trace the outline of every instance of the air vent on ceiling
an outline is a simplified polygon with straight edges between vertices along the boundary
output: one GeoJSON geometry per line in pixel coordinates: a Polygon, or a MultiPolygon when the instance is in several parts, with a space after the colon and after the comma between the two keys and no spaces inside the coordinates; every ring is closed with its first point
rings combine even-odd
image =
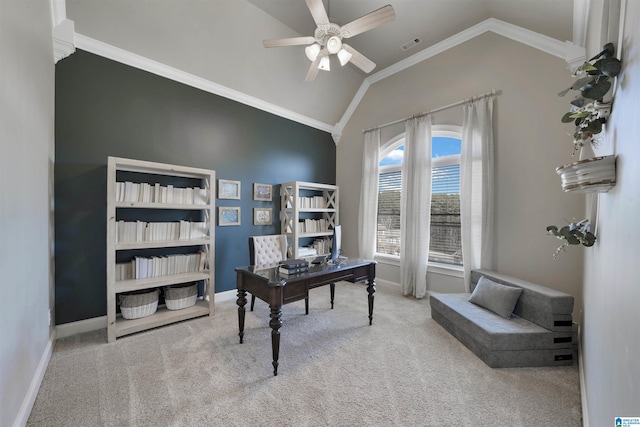
{"type": "Polygon", "coordinates": [[[417,37],[407,43],[401,46],[402,50],[406,51],[407,50],[413,47],[422,41],[421,40],[421,39],[417,37]]]}

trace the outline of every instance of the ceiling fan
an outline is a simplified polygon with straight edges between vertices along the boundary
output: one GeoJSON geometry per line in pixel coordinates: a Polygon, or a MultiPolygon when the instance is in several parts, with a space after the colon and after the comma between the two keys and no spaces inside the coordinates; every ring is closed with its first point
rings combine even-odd
{"type": "Polygon", "coordinates": [[[394,19],[395,13],[392,5],[387,5],[342,26],[330,22],[322,0],[306,0],[306,3],[317,26],[313,36],[274,39],[264,40],[263,43],[266,48],[300,45],[308,45],[305,49],[305,54],[312,62],[305,79],[307,81],[314,81],[319,70],[330,71],[330,55],[336,55],[342,66],[350,62],[368,74],[375,68],[376,64],[356,50],[342,41],[342,40],[375,28],[394,19]]]}

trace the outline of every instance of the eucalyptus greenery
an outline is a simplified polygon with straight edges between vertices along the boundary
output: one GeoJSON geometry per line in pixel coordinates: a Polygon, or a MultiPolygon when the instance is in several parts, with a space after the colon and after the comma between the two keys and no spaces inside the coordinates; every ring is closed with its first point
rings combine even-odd
{"type": "Polygon", "coordinates": [[[577,222],[571,222],[567,225],[560,228],[554,225],[551,225],[546,228],[548,234],[565,241],[558,247],[553,255],[554,259],[562,252],[566,252],[566,248],[570,245],[582,245],[586,247],[590,247],[594,245],[597,239],[595,235],[589,231],[591,227],[588,218],[577,222]]]}
{"type": "Polygon", "coordinates": [[[611,111],[611,103],[606,103],[602,100],[612,87],[611,80],[621,72],[621,61],[614,57],[615,49],[613,43],[607,43],[601,52],[579,67],[573,75],[578,78],[571,86],[557,94],[564,97],[570,90],[576,90],[581,92],[570,102],[570,111],[564,114],[562,118],[563,123],[574,123],[575,129],[573,134],[574,154],[586,143],[593,143],[593,136],[600,133],[611,111]]]}

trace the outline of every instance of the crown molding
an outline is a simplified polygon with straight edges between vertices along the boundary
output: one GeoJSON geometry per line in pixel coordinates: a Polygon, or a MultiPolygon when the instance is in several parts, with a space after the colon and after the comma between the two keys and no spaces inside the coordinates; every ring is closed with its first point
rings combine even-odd
{"type": "Polygon", "coordinates": [[[49,0],[50,10],[51,12],[52,28],[54,28],[61,23],[67,19],[66,12],[66,0],[49,0]]]}
{"type": "MultiPolygon", "coordinates": [[[[570,42],[562,42],[547,36],[493,18],[489,18],[459,33],[429,47],[364,79],[361,85],[338,123],[333,126],[219,84],[108,44],[74,32],[74,38],[59,38],[60,59],[74,52],[76,47],[100,56],[206,91],[308,126],[331,134],[336,145],[340,142],[343,130],[371,85],[489,31],[524,44],[565,60],[569,69],[575,69],[575,64],[580,65],[585,59],[585,49],[570,42]]],[[[584,19],[584,8],[574,8],[574,19],[584,19]]],[[[579,5],[588,5],[588,0],[580,0],[579,5]]],[[[66,21],[74,23],[65,19],[58,27],[62,28],[66,21]]],[[[54,33],[54,47],[56,44],[56,38],[54,33]]]]}
{"type": "Polygon", "coordinates": [[[54,60],[54,64],[58,62],[58,61],[67,57],[75,52],[75,42],[74,21],[67,19],[65,19],[57,25],[53,27],[52,33],[54,60]]]}
{"type": "Polygon", "coordinates": [[[368,89],[371,83],[367,77],[363,82],[358,90],[354,96],[343,116],[339,122],[335,125],[334,130],[332,134],[335,144],[337,145],[342,135],[342,132],[347,122],[352,115],[368,89]]]}
{"type": "Polygon", "coordinates": [[[586,54],[584,47],[577,46],[570,42],[563,42],[530,30],[493,18],[490,18],[431,46],[364,79],[362,84],[339,122],[335,126],[334,133],[341,135],[342,131],[371,85],[430,58],[447,50],[457,46],[489,31],[510,39],[524,44],[565,60],[569,69],[577,63],[580,65],[584,60],[586,54]]]}
{"type": "Polygon", "coordinates": [[[573,43],[579,46],[586,46],[586,39],[588,19],[590,0],[573,0],[573,35],[572,37],[573,43]]]}
{"type": "Polygon", "coordinates": [[[75,37],[76,47],[91,53],[113,60],[120,63],[152,73],[216,95],[224,97],[241,103],[273,114],[329,133],[333,132],[334,126],[322,122],[262,100],[238,91],[161,63],[102,42],[80,34],[76,33],[75,37]]]}
{"type": "Polygon", "coordinates": [[[75,28],[74,21],[67,19],[66,14],[66,0],[49,0],[50,12],[51,12],[52,34],[53,48],[54,64],[75,52],[75,43],[74,39],[75,33],[75,28]]]}

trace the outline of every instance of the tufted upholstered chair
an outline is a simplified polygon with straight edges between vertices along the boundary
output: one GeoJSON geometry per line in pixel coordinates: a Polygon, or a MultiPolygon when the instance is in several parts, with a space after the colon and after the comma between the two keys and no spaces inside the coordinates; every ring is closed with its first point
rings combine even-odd
{"type": "Polygon", "coordinates": [[[277,263],[286,259],[287,245],[287,240],[286,235],[273,235],[255,236],[249,237],[249,247],[250,265],[264,265],[277,263]]]}
{"type": "MultiPolygon", "coordinates": [[[[249,237],[249,248],[250,264],[255,266],[266,265],[271,265],[287,259],[287,239],[285,234],[280,235],[273,235],[253,236],[249,237]]],[[[256,297],[252,295],[250,308],[253,312],[256,297]]],[[[306,314],[308,314],[308,294],[305,299],[305,304],[306,314]]]]}

